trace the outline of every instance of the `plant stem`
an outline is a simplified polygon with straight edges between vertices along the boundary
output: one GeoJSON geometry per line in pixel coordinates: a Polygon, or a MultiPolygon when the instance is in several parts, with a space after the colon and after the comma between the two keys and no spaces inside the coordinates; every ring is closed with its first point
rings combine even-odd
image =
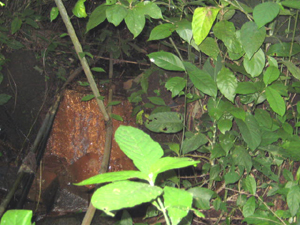
{"type": "Polygon", "coordinates": [[[160,198],[157,199],[159,200],[157,200],[160,206],[162,212],[163,212],[166,222],[167,225],[170,225],[170,222],[168,216],[166,212],[166,208],[165,208],[163,203],[162,202],[160,198]]]}

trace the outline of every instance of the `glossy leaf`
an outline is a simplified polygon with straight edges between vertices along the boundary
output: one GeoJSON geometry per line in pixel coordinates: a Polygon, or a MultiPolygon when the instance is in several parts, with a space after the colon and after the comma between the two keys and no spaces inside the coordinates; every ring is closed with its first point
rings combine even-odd
{"type": "Polygon", "coordinates": [[[151,62],[160,67],[167,70],[178,71],[184,71],[185,69],[185,68],[182,62],[177,56],[173,54],[168,52],[161,51],[159,52],[150,53],[148,56],[151,62]]]}
{"type": "Polygon", "coordinates": [[[72,12],[76,17],[80,18],[84,18],[87,17],[87,16],[84,3],[87,0],[78,0],[75,5],[73,9],[72,8],[72,12]]]}
{"type": "Polygon", "coordinates": [[[217,96],[217,88],[216,84],[210,75],[206,72],[200,69],[193,64],[188,62],[184,62],[184,65],[189,76],[195,87],[201,91],[202,92],[210,96],[215,97],[217,96]]]}
{"type": "Polygon", "coordinates": [[[280,94],[279,94],[277,90],[274,89],[270,86],[266,88],[266,97],[269,103],[272,110],[279,115],[282,116],[285,114],[286,110],[285,102],[284,101],[280,94]]]}
{"type": "Polygon", "coordinates": [[[223,95],[229,100],[232,102],[234,102],[234,101],[236,90],[238,83],[236,78],[234,74],[227,68],[223,67],[221,71],[218,73],[217,80],[217,84],[218,88],[223,95]]]}
{"type": "Polygon", "coordinates": [[[220,9],[221,8],[205,7],[198,7],[194,12],[192,23],[192,27],[193,35],[195,42],[198,45],[206,38],[213,24],[220,9]]]}
{"type": "Polygon", "coordinates": [[[152,29],[151,34],[150,32],[150,36],[148,40],[149,41],[154,40],[158,40],[166,38],[170,36],[171,36],[172,32],[175,30],[175,26],[174,25],[170,23],[165,23],[167,24],[161,24],[152,29]]]}
{"type": "Polygon", "coordinates": [[[266,31],[264,27],[258,28],[255,22],[247,22],[242,26],[240,34],[240,40],[243,47],[246,53],[247,58],[250,59],[251,59],[254,53],[257,52],[263,43],[266,35],[266,31]]]}
{"type": "Polygon", "coordinates": [[[137,10],[137,8],[133,8],[132,10],[128,10],[128,12],[125,18],[125,22],[129,30],[133,35],[134,36],[133,38],[137,37],[142,31],[145,25],[145,19],[144,14],[137,10]]]}
{"type": "Polygon", "coordinates": [[[291,73],[296,79],[300,80],[300,70],[296,65],[289,61],[282,61],[282,62],[288,69],[291,73]]]}
{"type": "Polygon", "coordinates": [[[57,7],[52,7],[50,13],[50,20],[51,22],[56,19],[59,14],[59,11],[57,7]]]}
{"type": "Polygon", "coordinates": [[[161,147],[157,142],[153,141],[149,135],[138,129],[133,127],[127,126],[120,126],[115,133],[115,139],[118,144],[123,152],[130,158],[138,169],[142,172],[148,174],[151,165],[157,161],[157,160],[163,156],[163,151],[161,147]]]}
{"type": "Polygon", "coordinates": [[[255,197],[253,196],[249,198],[243,207],[243,216],[246,217],[253,215],[255,211],[255,197]]]}
{"type": "Polygon", "coordinates": [[[182,130],[183,126],[183,118],[181,114],[174,112],[162,112],[160,113],[156,113],[149,116],[147,121],[145,122],[145,126],[150,130],[154,132],[172,133],[176,133],[182,130]]]}
{"type": "Polygon", "coordinates": [[[76,183],[74,184],[80,186],[87,185],[98,184],[110,182],[125,180],[129,179],[136,178],[143,180],[147,180],[148,179],[147,175],[139,171],[119,171],[115,172],[110,172],[96,175],[78,183],[76,183]]]}
{"type": "Polygon", "coordinates": [[[275,19],[278,14],[280,10],[280,8],[278,4],[273,2],[267,2],[259,4],[254,8],[253,13],[254,20],[258,27],[259,28],[265,25],[275,19]]]}
{"type": "Polygon", "coordinates": [[[188,213],[192,206],[193,199],[192,195],[188,192],[177,188],[171,187],[166,186],[164,189],[164,193],[163,196],[164,200],[164,204],[166,208],[172,224],[177,225],[182,219],[188,215],[188,213]]]}
{"type": "Polygon", "coordinates": [[[109,184],[97,189],[93,195],[91,201],[94,207],[103,211],[109,215],[113,215],[111,211],[132,207],[144,203],[149,202],[161,195],[163,191],[162,189],[156,186],[150,186],[149,184],[130,181],[120,181],[109,184]]]}
{"type": "Polygon", "coordinates": [[[185,41],[190,44],[193,35],[192,31],[192,27],[191,22],[185,19],[182,20],[177,22],[176,25],[176,31],[181,38],[185,41]]]}
{"type": "Polygon", "coordinates": [[[186,86],[186,82],[184,78],[180,77],[173,77],[171,78],[167,81],[165,85],[166,89],[172,92],[172,98],[173,98],[179,94],[185,87],[186,86]]]}
{"type": "Polygon", "coordinates": [[[2,217],[0,223],[2,225],[31,225],[32,214],[32,210],[7,210],[2,217]]]}
{"type": "Polygon", "coordinates": [[[263,79],[263,80],[265,84],[265,85],[269,85],[270,84],[279,78],[280,72],[277,67],[271,66],[269,67],[268,67],[264,74],[263,79]]]}
{"type": "Polygon", "coordinates": [[[260,75],[263,70],[263,69],[265,65],[265,57],[264,53],[260,48],[253,56],[250,60],[246,55],[244,58],[243,64],[247,73],[249,73],[252,77],[256,77],[260,75]]]}
{"type": "Polygon", "coordinates": [[[112,23],[116,26],[118,26],[123,20],[126,16],[128,11],[123,5],[116,4],[107,8],[106,13],[107,20],[111,23],[112,23]]]}
{"type": "Polygon", "coordinates": [[[251,150],[255,150],[259,145],[261,142],[261,136],[260,129],[254,117],[250,114],[246,114],[246,118],[245,121],[239,120],[241,119],[236,119],[236,122],[238,126],[244,140],[247,144],[248,146],[251,150]]]}
{"type": "Polygon", "coordinates": [[[103,22],[106,18],[106,10],[108,6],[104,4],[103,4],[95,8],[95,9],[90,16],[88,21],[87,24],[86,32],[94,28],[103,22]]]}

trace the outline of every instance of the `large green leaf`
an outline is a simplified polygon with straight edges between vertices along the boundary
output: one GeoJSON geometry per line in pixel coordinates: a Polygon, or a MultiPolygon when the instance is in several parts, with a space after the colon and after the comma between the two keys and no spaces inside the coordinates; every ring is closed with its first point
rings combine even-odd
{"type": "Polygon", "coordinates": [[[253,215],[255,211],[255,197],[253,196],[249,198],[243,207],[243,211],[242,212],[244,217],[247,217],[253,215]]]}
{"type": "Polygon", "coordinates": [[[244,53],[244,50],[243,50],[240,42],[237,36],[234,24],[232,22],[226,21],[221,21],[217,23],[214,26],[213,30],[215,35],[218,39],[222,40],[227,48],[230,55],[233,60],[239,59],[244,53]]]}
{"type": "Polygon", "coordinates": [[[171,53],[162,51],[160,51],[158,52],[150,53],[148,56],[151,62],[160,67],[166,70],[179,71],[185,71],[185,68],[181,60],[175,55],[171,53]]]}
{"type": "Polygon", "coordinates": [[[192,27],[191,22],[185,19],[182,20],[177,22],[176,23],[176,31],[181,38],[185,41],[190,44],[193,35],[192,31],[192,27]]]}
{"type": "Polygon", "coordinates": [[[243,64],[245,69],[252,77],[256,77],[260,75],[263,70],[263,69],[265,65],[265,55],[264,53],[260,48],[253,56],[250,60],[246,55],[244,58],[243,64]]]}
{"type": "Polygon", "coordinates": [[[189,77],[197,89],[210,96],[215,97],[217,96],[217,88],[216,84],[210,75],[206,72],[198,68],[193,64],[189,62],[184,62],[184,65],[189,76],[189,77]]]}
{"type": "Polygon", "coordinates": [[[161,158],[153,164],[152,163],[151,167],[149,171],[149,174],[152,174],[153,178],[152,179],[153,183],[155,182],[156,176],[160,173],[170,170],[175,169],[182,168],[190,166],[195,165],[198,163],[200,163],[200,161],[195,161],[189,158],[185,157],[181,158],[169,157],[164,157],[162,158],[161,158]]]}
{"type": "Polygon", "coordinates": [[[291,216],[295,216],[298,213],[300,201],[300,188],[297,184],[296,186],[291,187],[287,195],[287,204],[288,204],[291,215],[291,216]]]}
{"type": "Polygon", "coordinates": [[[282,1],[281,3],[282,5],[287,7],[296,9],[300,9],[300,4],[299,0],[288,0],[286,1],[282,1]]]}
{"type": "Polygon", "coordinates": [[[242,26],[240,36],[241,43],[246,53],[248,59],[251,59],[254,53],[260,48],[264,41],[266,35],[266,31],[264,27],[258,28],[255,22],[247,22],[242,26]]]}
{"type": "Polygon", "coordinates": [[[94,207],[98,209],[103,210],[106,214],[114,216],[111,211],[122,209],[135,206],[144,203],[149,202],[161,195],[163,191],[162,189],[156,186],[150,186],[149,184],[137,182],[129,181],[118,181],[120,182],[115,182],[104,186],[96,190],[92,197],[91,201],[94,207]]]}
{"type": "Polygon", "coordinates": [[[238,83],[236,78],[235,76],[228,68],[224,67],[223,67],[217,76],[217,85],[220,91],[226,98],[232,102],[234,102],[235,94],[238,83]]]}
{"type": "Polygon", "coordinates": [[[247,144],[251,150],[255,150],[259,145],[261,142],[261,134],[259,126],[256,121],[254,117],[250,113],[246,114],[246,117],[245,121],[239,120],[241,119],[236,119],[236,122],[238,126],[244,140],[247,144]]]}
{"type": "Polygon", "coordinates": [[[174,77],[170,78],[166,83],[165,86],[167,89],[168,90],[172,92],[172,98],[173,98],[179,94],[185,87],[186,86],[186,82],[184,78],[180,77],[174,77]]]}
{"type": "Polygon", "coordinates": [[[161,147],[157,142],[153,141],[149,135],[138,129],[133,127],[127,126],[120,126],[115,133],[115,139],[118,144],[123,152],[131,159],[132,159],[136,167],[142,172],[146,173],[147,175],[151,165],[157,161],[157,160],[163,156],[163,151],[161,147]]]}
{"type": "Polygon", "coordinates": [[[285,149],[281,151],[282,155],[291,159],[294,161],[300,161],[300,141],[291,141],[293,142],[288,142],[284,143],[282,147],[285,149]]]}
{"type": "Polygon", "coordinates": [[[273,125],[273,121],[270,115],[266,110],[261,109],[257,109],[255,110],[255,114],[254,116],[258,123],[260,127],[264,128],[265,129],[271,130],[271,129],[273,125]]]}
{"type": "Polygon", "coordinates": [[[239,82],[236,89],[236,93],[239,94],[252,94],[257,92],[258,91],[256,87],[253,82],[249,82],[251,81],[247,82],[239,82]]]}
{"type": "Polygon", "coordinates": [[[280,72],[277,67],[271,66],[269,67],[268,67],[264,74],[263,79],[263,80],[265,84],[265,85],[269,85],[270,84],[279,78],[280,72]]]}
{"type": "Polygon", "coordinates": [[[193,200],[193,196],[188,192],[187,191],[176,188],[166,186],[164,189],[164,193],[163,195],[165,208],[167,209],[168,215],[171,219],[172,225],[177,225],[182,219],[183,218],[187,216],[190,209],[191,209],[193,200]]]}
{"type": "Polygon", "coordinates": [[[7,210],[1,219],[1,225],[31,225],[32,214],[32,210],[7,210]]]}
{"type": "Polygon", "coordinates": [[[145,123],[145,126],[150,130],[154,132],[172,133],[176,133],[182,130],[183,126],[183,117],[181,114],[174,112],[159,112],[161,113],[157,113],[150,115],[145,123]]]}
{"type": "Polygon", "coordinates": [[[232,157],[235,165],[243,166],[247,170],[248,174],[251,170],[252,166],[252,161],[251,156],[250,156],[248,151],[244,148],[240,146],[237,146],[234,150],[232,154],[232,157]]]}
{"type": "Polygon", "coordinates": [[[136,178],[144,180],[148,180],[148,178],[147,174],[145,174],[139,171],[116,171],[118,172],[113,172],[101,174],[96,175],[85,180],[75,184],[76,185],[80,186],[85,185],[99,184],[108,182],[119,181],[134,178],[136,178]]]}
{"type": "Polygon", "coordinates": [[[149,41],[154,40],[158,40],[166,38],[170,36],[175,29],[175,25],[174,25],[170,23],[165,23],[167,24],[161,24],[152,29],[151,34],[150,32],[150,36],[148,40],[149,41]]]}
{"type": "Polygon", "coordinates": [[[287,57],[292,56],[300,52],[300,45],[297,43],[286,42],[282,42],[280,43],[272,44],[269,48],[267,52],[268,55],[272,56],[283,57],[287,57]],[[291,50],[292,48],[292,52],[291,50]]]}
{"type": "Polygon", "coordinates": [[[123,20],[126,16],[128,11],[123,5],[116,4],[107,8],[106,13],[107,20],[111,23],[112,23],[116,26],[118,26],[123,20]]]}
{"type": "Polygon", "coordinates": [[[194,12],[192,23],[192,27],[193,35],[195,41],[197,45],[201,44],[201,43],[207,36],[213,24],[220,9],[221,8],[205,7],[198,7],[194,12]]]}
{"type": "Polygon", "coordinates": [[[265,94],[266,92],[266,97],[270,105],[270,106],[274,112],[281,116],[285,115],[286,109],[285,103],[283,99],[276,89],[274,89],[270,86],[269,85],[266,89],[265,94]]]}
{"type": "Polygon", "coordinates": [[[145,17],[143,13],[141,12],[140,12],[136,7],[131,10],[128,10],[128,12],[125,18],[125,22],[130,32],[133,34],[134,38],[138,36],[141,32],[143,29],[145,25],[145,17]]]}
{"type": "Polygon", "coordinates": [[[78,0],[75,5],[73,9],[72,8],[72,12],[76,17],[80,18],[84,18],[87,17],[87,16],[84,3],[87,0],[78,0]]]}
{"type": "Polygon", "coordinates": [[[87,24],[86,32],[94,28],[103,22],[106,18],[106,10],[108,7],[107,5],[103,4],[95,8],[95,9],[90,16],[88,21],[87,24]]]}
{"type": "Polygon", "coordinates": [[[273,2],[266,2],[256,6],[253,11],[253,16],[254,20],[258,27],[259,28],[270,22],[274,19],[275,19],[278,14],[280,10],[280,8],[278,4],[273,2]]]}
{"type": "Polygon", "coordinates": [[[215,195],[215,192],[209,189],[200,187],[195,187],[188,190],[188,192],[192,194],[195,202],[195,206],[200,209],[206,210],[210,209],[210,202],[211,198],[215,195]]]}
{"type": "Polygon", "coordinates": [[[280,225],[283,223],[280,221],[275,217],[268,215],[270,216],[268,216],[264,214],[259,214],[254,213],[253,215],[246,217],[243,221],[243,222],[247,222],[247,224],[264,225],[273,225],[277,224],[280,225]]]}
{"type": "Polygon", "coordinates": [[[161,9],[157,6],[155,2],[147,1],[142,1],[136,5],[137,10],[141,13],[145,15],[149,15],[151,18],[156,19],[162,19],[163,17],[161,11],[161,9]]]}
{"type": "Polygon", "coordinates": [[[250,175],[248,175],[245,180],[245,186],[246,190],[247,190],[251,193],[249,194],[256,195],[257,185],[254,177],[250,175]]]}
{"type": "Polygon", "coordinates": [[[300,80],[300,70],[296,65],[289,61],[282,61],[282,62],[288,69],[296,79],[300,80]]]}

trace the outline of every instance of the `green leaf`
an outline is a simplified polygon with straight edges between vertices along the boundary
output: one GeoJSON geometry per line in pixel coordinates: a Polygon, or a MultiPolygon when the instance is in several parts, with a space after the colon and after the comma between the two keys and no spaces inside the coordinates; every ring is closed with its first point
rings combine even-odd
{"type": "Polygon", "coordinates": [[[270,84],[279,78],[280,72],[277,67],[271,66],[269,67],[268,67],[264,74],[263,79],[263,80],[265,84],[265,85],[269,85],[270,84]]]}
{"type": "Polygon", "coordinates": [[[297,184],[296,186],[291,187],[287,195],[287,204],[288,204],[291,215],[291,216],[295,216],[298,213],[300,201],[300,188],[297,184]]]}
{"type": "Polygon", "coordinates": [[[111,211],[132,207],[144,203],[149,202],[161,195],[163,191],[161,188],[144,183],[140,183],[131,181],[120,181],[113,183],[109,184],[97,189],[93,195],[91,201],[94,207],[103,211],[109,215],[113,215],[111,211]]]}
{"type": "Polygon", "coordinates": [[[111,23],[115,24],[114,25],[114,26],[118,26],[123,20],[126,16],[128,11],[123,5],[116,4],[107,8],[106,13],[107,20],[111,23]]]}
{"type": "Polygon", "coordinates": [[[172,92],[172,98],[173,98],[179,94],[185,87],[186,86],[186,82],[184,78],[180,77],[173,77],[171,78],[167,81],[165,85],[166,89],[172,92]]]}
{"type": "Polygon", "coordinates": [[[148,97],[148,98],[153,104],[158,105],[165,106],[166,105],[163,99],[159,97],[148,97]]]}
{"type": "Polygon", "coordinates": [[[113,102],[109,102],[107,105],[107,106],[111,106],[118,105],[122,102],[120,101],[111,101],[113,102]]]}
{"type": "Polygon", "coordinates": [[[92,100],[95,96],[92,94],[88,95],[87,95],[81,98],[81,101],[88,101],[92,100]]]}
{"type": "Polygon", "coordinates": [[[182,153],[183,155],[188,153],[197,149],[202,145],[206,144],[208,141],[208,140],[204,134],[198,133],[189,138],[184,139],[182,146],[182,153]]]}
{"type": "Polygon", "coordinates": [[[226,98],[232,102],[234,102],[236,87],[237,89],[237,80],[233,73],[227,68],[223,67],[217,76],[217,85],[220,91],[226,98]]]}
{"type": "Polygon", "coordinates": [[[94,67],[90,69],[93,71],[98,72],[106,72],[103,68],[99,67],[94,67]]]}
{"type": "Polygon", "coordinates": [[[228,119],[221,119],[217,122],[218,128],[223,135],[224,133],[225,135],[226,131],[230,131],[232,127],[232,120],[228,119]]]}
{"type": "Polygon", "coordinates": [[[241,43],[246,53],[247,58],[250,59],[251,59],[254,53],[257,52],[263,43],[266,35],[266,31],[264,27],[258,28],[255,22],[247,22],[242,26],[240,36],[241,43]]]}
{"type": "Polygon", "coordinates": [[[207,7],[198,7],[194,12],[192,23],[192,27],[193,35],[195,42],[198,45],[206,38],[213,24],[220,9],[221,8],[207,7]]]}
{"type": "Polygon", "coordinates": [[[253,83],[253,82],[248,81],[250,82],[238,82],[237,88],[236,89],[236,93],[239,94],[252,94],[257,92],[258,91],[256,87],[253,83]]]}
{"type": "Polygon", "coordinates": [[[282,173],[284,177],[287,181],[292,181],[290,182],[294,181],[294,177],[292,172],[286,169],[283,169],[282,173]]]}
{"type": "Polygon", "coordinates": [[[249,73],[252,77],[256,77],[260,75],[263,70],[263,69],[265,65],[265,57],[264,53],[260,48],[253,56],[250,60],[246,55],[244,58],[243,64],[247,73],[249,73]]]}
{"type": "Polygon", "coordinates": [[[286,1],[282,1],[281,4],[284,6],[289,8],[300,9],[300,2],[297,0],[290,0],[286,1]]]}
{"type": "Polygon", "coordinates": [[[195,161],[189,158],[185,157],[181,158],[169,157],[165,157],[161,158],[151,165],[149,172],[153,178],[152,179],[154,184],[157,175],[160,173],[170,170],[175,169],[182,168],[190,166],[195,165],[198,163],[200,163],[200,161],[195,161]]]}
{"type": "Polygon", "coordinates": [[[270,22],[276,18],[280,10],[279,4],[271,2],[266,2],[256,6],[253,11],[253,16],[254,20],[258,27],[259,28],[270,22]]]}
{"type": "Polygon", "coordinates": [[[249,194],[256,195],[256,187],[257,187],[256,183],[255,178],[249,175],[248,175],[245,180],[245,188],[251,193],[249,194]]]}
{"type": "Polygon", "coordinates": [[[261,142],[261,136],[260,129],[255,119],[250,113],[246,114],[246,118],[245,121],[239,120],[241,119],[236,119],[236,122],[238,126],[244,140],[246,142],[250,149],[254,151],[259,145],[261,142]]]}
{"type": "Polygon", "coordinates": [[[233,23],[228,21],[221,21],[217,23],[216,23],[213,29],[215,36],[219,39],[223,41],[229,53],[233,53],[234,54],[230,54],[230,58],[234,60],[236,60],[240,58],[244,53],[240,41],[237,37],[236,31],[235,27],[233,23]]]}
{"type": "Polygon", "coordinates": [[[190,45],[191,41],[193,35],[192,31],[192,27],[191,22],[185,19],[182,20],[177,22],[176,23],[176,31],[179,36],[190,45]]]}
{"type": "Polygon", "coordinates": [[[282,152],[283,156],[287,157],[295,161],[300,161],[300,141],[291,141],[293,142],[288,142],[284,143],[282,147],[285,149],[282,152]]]}
{"type": "Polygon", "coordinates": [[[177,225],[182,219],[188,215],[188,213],[192,206],[193,199],[192,195],[188,192],[187,191],[176,188],[165,186],[163,195],[165,208],[166,208],[172,224],[177,225]]]}
{"type": "Polygon", "coordinates": [[[78,183],[73,184],[76,185],[81,186],[86,185],[99,184],[104,183],[118,181],[129,179],[136,178],[143,180],[148,180],[148,179],[147,175],[139,171],[118,171],[116,172],[112,172],[101,174],[96,175],[78,183]]]}
{"type": "Polygon", "coordinates": [[[286,110],[285,102],[284,101],[280,94],[279,95],[278,91],[269,86],[268,88],[267,86],[265,93],[266,93],[266,97],[269,103],[272,110],[279,115],[282,116],[285,114],[286,110]]]}
{"type": "Polygon", "coordinates": [[[145,126],[150,130],[154,132],[172,133],[176,133],[182,130],[183,126],[183,118],[181,114],[174,112],[159,112],[161,113],[156,113],[149,116],[148,120],[146,121],[145,126]]]}
{"type": "Polygon", "coordinates": [[[138,169],[142,172],[148,174],[151,165],[157,161],[157,160],[163,156],[163,151],[160,145],[156,142],[151,139],[151,137],[142,131],[136,128],[128,126],[120,126],[115,133],[115,139],[118,144],[123,152],[130,158],[138,169]]]}
{"type": "Polygon", "coordinates": [[[278,176],[274,174],[271,168],[272,164],[270,162],[269,158],[257,158],[253,159],[253,164],[254,168],[258,170],[258,171],[262,173],[269,178],[277,182],[279,181],[278,176]]]}
{"type": "Polygon", "coordinates": [[[195,202],[194,202],[196,207],[199,209],[206,210],[210,209],[210,201],[213,196],[214,194],[215,196],[215,192],[209,189],[200,187],[195,187],[188,190],[188,192],[192,194],[195,202]]]}
{"type": "Polygon", "coordinates": [[[253,196],[249,198],[243,207],[243,216],[246,217],[253,215],[255,211],[255,197],[253,196]]]}
{"type": "Polygon", "coordinates": [[[165,23],[167,24],[161,24],[152,29],[151,34],[150,32],[150,36],[148,40],[149,41],[154,40],[158,40],[166,38],[170,36],[175,29],[175,25],[174,25],[170,23],[165,23]]]}
{"type": "Polygon", "coordinates": [[[123,121],[123,118],[119,115],[111,113],[110,115],[112,119],[114,119],[118,121],[123,121]]]}
{"type": "Polygon", "coordinates": [[[283,57],[287,57],[292,56],[299,53],[300,51],[300,45],[297,43],[286,42],[282,42],[280,43],[272,44],[269,48],[267,52],[267,55],[272,56],[283,57]],[[292,52],[291,50],[292,48],[292,52]]]}
{"type": "Polygon", "coordinates": [[[242,166],[245,168],[246,168],[248,174],[251,171],[252,167],[252,161],[251,157],[246,149],[240,146],[236,146],[232,154],[232,158],[235,165],[242,166]]]}
{"type": "Polygon", "coordinates": [[[268,216],[254,213],[253,215],[246,217],[243,221],[243,222],[247,222],[247,224],[251,224],[264,225],[270,225],[281,224],[283,223],[276,218],[271,216],[268,216]]]}
{"type": "Polygon", "coordinates": [[[163,17],[161,11],[161,10],[156,4],[156,3],[149,1],[144,1],[137,4],[136,7],[139,12],[144,14],[145,15],[149,15],[151,18],[156,19],[162,19],[163,17]]]}
{"type": "Polygon", "coordinates": [[[210,96],[215,97],[217,96],[217,88],[216,84],[210,75],[206,72],[205,71],[198,68],[193,64],[189,62],[185,62],[183,63],[189,76],[195,87],[201,91],[202,92],[210,96]]]}
{"type": "Polygon", "coordinates": [[[0,106],[3,105],[9,101],[12,96],[10,95],[4,94],[0,94],[0,106]]]}
{"type": "Polygon", "coordinates": [[[300,80],[300,70],[296,65],[289,61],[282,61],[282,62],[288,69],[296,79],[300,80]]]}
{"type": "Polygon", "coordinates": [[[185,68],[182,62],[177,56],[173,54],[168,52],[161,51],[159,52],[150,53],[148,56],[151,62],[160,67],[166,70],[179,71],[185,71],[185,68]]]}
{"type": "Polygon", "coordinates": [[[72,8],[72,12],[76,17],[80,18],[84,18],[87,17],[87,16],[84,3],[87,0],[78,0],[75,5],[73,9],[72,8]]]}
{"type": "Polygon", "coordinates": [[[15,16],[11,24],[11,33],[13,34],[17,32],[19,29],[20,31],[20,29],[22,25],[22,20],[20,18],[16,17],[15,16]]]}
{"type": "Polygon", "coordinates": [[[57,7],[52,7],[50,13],[50,20],[51,22],[56,19],[59,14],[59,11],[57,7]]]}
{"type": "Polygon", "coordinates": [[[32,210],[7,210],[2,217],[1,220],[0,224],[3,225],[31,225],[32,214],[32,210]]]}
{"type": "Polygon", "coordinates": [[[145,18],[144,14],[137,10],[139,9],[136,8],[131,9],[133,10],[128,10],[128,12],[125,18],[125,22],[129,30],[133,35],[134,36],[133,38],[137,37],[141,32],[143,29],[145,25],[145,18]]]}
{"type": "Polygon", "coordinates": [[[227,173],[226,173],[224,177],[226,186],[228,184],[233,184],[237,182],[240,178],[241,177],[238,173],[234,172],[229,172],[227,173]]]}
{"type": "Polygon", "coordinates": [[[103,22],[106,18],[106,9],[110,6],[103,4],[95,8],[95,9],[90,16],[88,21],[87,24],[86,32],[94,28],[103,22]]]}
{"type": "Polygon", "coordinates": [[[36,29],[40,28],[39,27],[39,26],[36,21],[30,18],[26,18],[25,21],[25,23],[31,26],[36,29]]]}
{"type": "Polygon", "coordinates": [[[208,37],[200,44],[199,48],[202,52],[216,60],[218,55],[219,55],[220,51],[220,50],[217,43],[213,38],[209,37],[208,37]]]}

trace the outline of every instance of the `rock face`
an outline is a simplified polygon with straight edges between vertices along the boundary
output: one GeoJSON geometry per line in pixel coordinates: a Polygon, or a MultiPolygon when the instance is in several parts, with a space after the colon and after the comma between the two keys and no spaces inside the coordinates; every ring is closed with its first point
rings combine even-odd
{"type": "MultiPolygon", "coordinates": [[[[29,196],[30,200],[37,200],[37,193],[42,192],[42,197],[41,201],[46,205],[47,211],[58,212],[71,212],[72,204],[68,206],[65,210],[60,203],[65,201],[62,196],[69,196],[68,202],[75,202],[80,200],[81,204],[80,209],[84,211],[87,207],[90,194],[87,194],[88,189],[84,187],[76,187],[71,184],[76,183],[98,174],[101,164],[105,143],[105,123],[95,99],[84,102],[80,100],[86,95],[85,91],[79,88],[75,90],[66,90],[56,115],[50,136],[47,145],[41,168],[38,172],[29,196]]],[[[110,172],[124,170],[135,170],[133,163],[120,149],[115,140],[112,140],[112,145],[109,169],[110,172]]],[[[131,116],[131,105],[127,100],[118,99],[121,103],[113,107],[113,113],[121,116],[124,121],[122,122],[114,120],[113,125],[114,132],[121,124],[135,126],[134,120],[131,116]]],[[[79,208],[74,206],[74,210],[78,212],[79,208]]]]}

